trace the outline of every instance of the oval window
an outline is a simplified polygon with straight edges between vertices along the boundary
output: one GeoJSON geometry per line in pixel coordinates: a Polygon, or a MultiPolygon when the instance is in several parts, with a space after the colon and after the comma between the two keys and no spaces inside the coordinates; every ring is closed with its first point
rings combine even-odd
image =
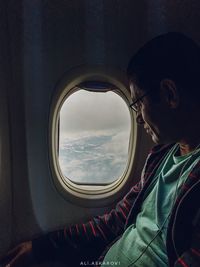
{"type": "Polygon", "coordinates": [[[121,177],[126,170],[129,157],[129,141],[131,130],[131,121],[130,112],[127,104],[123,98],[114,90],[103,90],[100,92],[94,89],[87,90],[77,87],[75,91],[65,98],[60,109],[59,117],[58,146],[58,160],[64,179],[69,180],[75,184],[84,185],[107,185],[112,183],[121,177]]]}

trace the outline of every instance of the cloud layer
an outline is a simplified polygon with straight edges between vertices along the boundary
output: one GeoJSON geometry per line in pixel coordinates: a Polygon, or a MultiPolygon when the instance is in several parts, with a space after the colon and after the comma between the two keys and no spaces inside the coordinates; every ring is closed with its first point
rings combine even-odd
{"type": "Polygon", "coordinates": [[[93,135],[85,137],[81,137],[70,141],[66,139],[60,146],[59,160],[61,169],[64,175],[74,182],[83,183],[85,184],[90,183],[94,184],[105,183],[111,183],[122,175],[126,167],[128,155],[128,141],[127,134],[121,132],[117,134],[103,135],[93,135]]]}
{"type": "Polygon", "coordinates": [[[86,184],[111,183],[122,175],[126,167],[128,155],[128,150],[130,130],[130,114],[127,105],[120,96],[113,92],[100,93],[88,92],[83,90],[79,90],[68,97],[64,104],[60,112],[60,134],[59,161],[62,172],[68,178],[75,182],[86,184]]]}

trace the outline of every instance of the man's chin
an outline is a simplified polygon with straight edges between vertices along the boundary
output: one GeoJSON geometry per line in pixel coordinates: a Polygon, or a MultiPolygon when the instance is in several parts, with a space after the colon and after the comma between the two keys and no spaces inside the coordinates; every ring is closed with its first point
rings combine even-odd
{"type": "Polygon", "coordinates": [[[161,144],[160,140],[157,139],[152,137],[152,141],[156,144],[161,144]]]}
{"type": "Polygon", "coordinates": [[[166,140],[166,139],[158,137],[157,135],[152,134],[151,137],[152,141],[157,145],[160,145],[163,144],[161,145],[166,144],[172,143],[167,141],[166,140]]]}
{"type": "Polygon", "coordinates": [[[150,133],[151,138],[154,143],[157,144],[162,144],[163,143],[161,139],[156,135],[154,133],[150,133]]]}
{"type": "Polygon", "coordinates": [[[153,143],[158,144],[163,144],[164,143],[161,137],[154,132],[151,128],[148,128],[147,133],[148,136],[152,139],[153,143]]]}

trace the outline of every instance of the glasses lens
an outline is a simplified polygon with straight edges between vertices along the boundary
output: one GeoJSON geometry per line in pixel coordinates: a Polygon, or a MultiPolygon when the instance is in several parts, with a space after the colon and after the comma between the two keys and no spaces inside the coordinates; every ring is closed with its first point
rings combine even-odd
{"type": "Polygon", "coordinates": [[[138,111],[138,106],[136,102],[134,105],[134,103],[129,106],[136,112],[138,111]]]}
{"type": "Polygon", "coordinates": [[[130,106],[134,111],[138,112],[141,106],[142,99],[149,93],[147,93],[143,95],[133,102],[130,106]]]}

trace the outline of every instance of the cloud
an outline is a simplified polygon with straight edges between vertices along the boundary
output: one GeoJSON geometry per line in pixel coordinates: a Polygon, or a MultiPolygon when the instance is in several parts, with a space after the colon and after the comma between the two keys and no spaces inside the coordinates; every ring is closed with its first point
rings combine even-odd
{"type": "Polygon", "coordinates": [[[125,102],[120,96],[115,93],[110,91],[105,93],[90,92],[83,90],[79,90],[68,97],[62,107],[60,113],[60,128],[62,133],[66,135],[72,134],[74,135],[81,132],[81,133],[91,131],[106,131],[109,129],[123,129],[130,125],[130,117],[129,110],[125,102]]]}
{"type": "Polygon", "coordinates": [[[127,133],[121,132],[119,133],[114,133],[107,135],[94,135],[83,137],[77,138],[70,141],[69,139],[63,139],[60,145],[60,149],[59,158],[60,166],[64,175],[73,181],[77,182],[88,183],[109,183],[115,180],[120,177],[125,169],[127,161],[128,153],[128,142],[127,133]]]}

